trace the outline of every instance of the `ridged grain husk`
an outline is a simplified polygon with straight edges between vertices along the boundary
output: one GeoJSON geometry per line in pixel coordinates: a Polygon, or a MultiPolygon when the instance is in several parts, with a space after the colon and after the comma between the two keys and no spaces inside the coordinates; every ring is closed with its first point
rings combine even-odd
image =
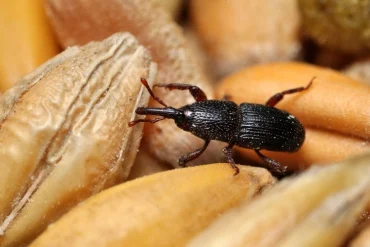
{"type": "Polygon", "coordinates": [[[107,187],[111,186],[126,179],[134,160],[142,133],[141,128],[129,128],[127,123],[134,117],[134,109],[139,105],[145,105],[148,100],[147,94],[143,94],[139,77],[146,77],[152,84],[156,70],[147,50],[139,44],[131,34],[121,32],[101,42],[93,42],[81,47],[70,48],[25,77],[22,81],[3,95],[0,104],[0,199],[0,246],[21,246],[28,243],[49,224],[78,203],[107,187]]]}
{"type": "Polygon", "coordinates": [[[230,168],[229,164],[213,164],[163,172],[137,179],[104,191],[91,198],[64,216],[30,245],[34,247],[45,247],[51,244],[55,247],[74,247],[87,246],[94,247],[123,246],[137,246],[144,247],[159,246],[163,247],[170,246],[182,246],[198,232],[202,230],[221,214],[228,209],[241,203],[250,201],[276,181],[267,170],[260,168],[240,166],[240,174],[233,176],[234,171],[230,168]]]}

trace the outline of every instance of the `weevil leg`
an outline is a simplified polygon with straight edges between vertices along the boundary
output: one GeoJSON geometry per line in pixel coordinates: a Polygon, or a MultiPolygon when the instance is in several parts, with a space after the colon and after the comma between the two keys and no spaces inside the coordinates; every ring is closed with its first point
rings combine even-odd
{"type": "Polygon", "coordinates": [[[226,148],[225,146],[223,149],[223,151],[227,159],[227,160],[230,164],[234,170],[235,171],[234,176],[238,174],[239,174],[239,169],[236,165],[234,159],[232,157],[232,148],[234,145],[234,143],[229,144],[226,148]]]}
{"type": "Polygon", "coordinates": [[[203,91],[198,87],[193,85],[176,83],[171,83],[169,84],[157,84],[153,86],[156,87],[163,87],[170,90],[189,90],[190,94],[194,97],[195,101],[199,102],[200,101],[206,101],[207,99],[207,97],[203,91]]]}
{"type": "Polygon", "coordinates": [[[200,148],[194,151],[180,157],[179,160],[179,164],[181,167],[185,167],[187,162],[188,162],[195,159],[201,155],[206,149],[210,142],[210,140],[205,140],[205,141],[204,145],[200,148]]]}
{"type": "Polygon", "coordinates": [[[149,86],[149,85],[146,79],[145,78],[141,78],[141,82],[146,88],[149,93],[153,99],[157,101],[157,102],[165,107],[168,107],[159,97],[155,96],[153,92],[149,86]]]}
{"type": "Polygon", "coordinates": [[[287,167],[285,166],[283,166],[278,162],[272,159],[267,157],[261,153],[260,152],[259,150],[254,150],[259,157],[266,163],[273,172],[279,175],[284,175],[286,173],[287,167]]]}
{"type": "Polygon", "coordinates": [[[165,117],[158,117],[160,118],[148,119],[140,119],[129,122],[129,127],[131,127],[137,124],[137,123],[144,122],[156,123],[156,122],[166,119],[165,117]]]}
{"type": "Polygon", "coordinates": [[[317,77],[313,77],[310,81],[309,84],[305,87],[300,87],[287,90],[284,91],[276,94],[269,98],[269,99],[266,103],[267,106],[269,106],[273,107],[283,99],[284,95],[291,94],[304,91],[308,89],[312,84],[314,80],[317,77]]]}

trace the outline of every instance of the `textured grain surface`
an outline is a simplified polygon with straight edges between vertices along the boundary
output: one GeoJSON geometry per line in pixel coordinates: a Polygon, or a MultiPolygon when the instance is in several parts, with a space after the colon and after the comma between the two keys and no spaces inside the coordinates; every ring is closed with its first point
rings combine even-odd
{"type": "Polygon", "coordinates": [[[299,11],[296,0],[233,0],[229,1],[221,0],[206,1],[192,0],[190,3],[190,13],[194,28],[198,34],[201,41],[210,58],[210,62],[214,67],[213,73],[219,76],[224,76],[228,74],[250,65],[272,61],[277,61],[290,60],[297,57],[301,47],[298,34],[300,25],[299,11]]]}
{"type": "Polygon", "coordinates": [[[20,83],[10,90],[1,98],[0,147],[0,207],[0,246],[22,246],[34,238],[49,224],[78,203],[103,189],[126,179],[134,160],[142,132],[140,128],[132,129],[127,124],[133,117],[133,112],[138,104],[145,104],[148,99],[147,93],[143,98],[140,84],[135,83],[142,77],[148,77],[151,84],[155,75],[155,68],[146,49],[138,44],[132,34],[117,34],[102,42],[91,43],[80,48],[75,47],[66,51],[28,76],[20,83]]]}
{"type": "Polygon", "coordinates": [[[370,196],[369,186],[370,184],[369,171],[370,152],[364,155],[336,164],[324,167],[314,167],[300,175],[283,180],[251,202],[243,204],[228,211],[213,222],[208,228],[193,239],[187,246],[192,247],[204,246],[211,247],[219,247],[228,246],[232,247],[247,246],[263,247],[278,246],[341,246],[354,228],[358,218],[369,202],[370,196]]]}
{"type": "Polygon", "coordinates": [[[183,0],[151,0],[154,2],[158,5],[162,7],[175,18],[178,17],[178,16],[181,11],[181,7],[183,7],[183,0]]]}
{"type": "Polygon", "coordinates": [[[233,176],[234,170],[227,164],[215,164],[191,168],[179,169],[160,173],[128,182],[105,191],[91,198],[83,204],[63,217],[38,238],[31,246],[35,247],[48,246],[52,243],[54,247],[69,246],[95,246],[99,247],[108,246],[183,246],[190,238],[203,229],[223,212],[243,201],[247,202],[267,187],[274,183],[274,179],[265,169],[240,166],[240,172],[239,176],[233,176]]]}

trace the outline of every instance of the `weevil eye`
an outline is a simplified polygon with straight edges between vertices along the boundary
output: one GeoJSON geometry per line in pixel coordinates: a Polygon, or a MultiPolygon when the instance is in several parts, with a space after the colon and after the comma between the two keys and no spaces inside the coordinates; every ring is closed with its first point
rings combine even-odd
{"type": "Polygon", "coordinates": [[[186,131],[188,131],[190,126],[189,125],[189,120],[191,117],[191,112],[189,111],[180,111],[176,116],[174,119],[177,126],[182,129],[186,131]]]}

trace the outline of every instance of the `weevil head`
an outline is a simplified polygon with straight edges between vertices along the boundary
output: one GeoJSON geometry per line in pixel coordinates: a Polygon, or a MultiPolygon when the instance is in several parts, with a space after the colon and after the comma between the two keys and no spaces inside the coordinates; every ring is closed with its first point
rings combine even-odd
{"type": "Polygon", "coordinates": [[[185,107],[183,107],[178,110],[182,113],[180,114],[178,114],[174,119],[175,122],[178,127],[186,131],[190,131],[193,121],[192,112],[188,109],[185,107]]]}

